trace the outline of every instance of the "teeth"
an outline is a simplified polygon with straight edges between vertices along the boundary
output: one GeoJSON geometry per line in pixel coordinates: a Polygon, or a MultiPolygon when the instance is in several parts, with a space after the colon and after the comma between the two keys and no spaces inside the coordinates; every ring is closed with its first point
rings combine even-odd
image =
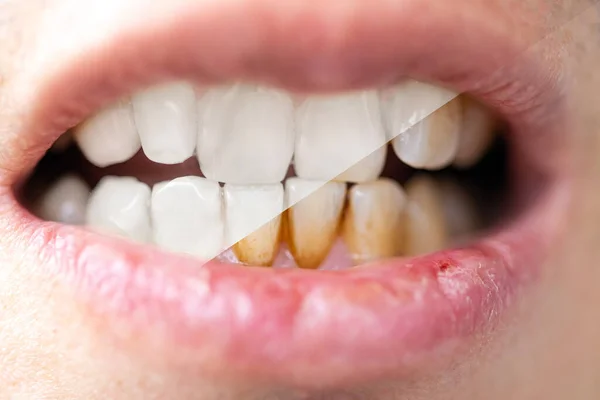
{"type": "Polygon", "coordinates": [[[416,256],[425,254],[443,249],[448,244],[448,228],[445,220],[443,207],[441,203],[442,194],[434,180],[424,175],[420,175],[411,179],[405,186],[408,198],[406,226],[406,240],[405,253],[409,256],[416,256]]]}
{"type": "Polygon", "coordinates": [[[491,145],[495,136],[496,121],[493,116],[487,109],[477,102],[467,97],[463,97],[463,126],[461,130],[458,148],[454,163],[458,168],[468,168],[480,161],[491,145]]]}
{"type": "Polygon", "coordinates": [[[121,101],[96,114],[75,128],[74,138],[86,158],[93,164],[99,167],[104,167],[128,160],[140,150],[140,141],[133,118],[133,112],[129,102],[121,101]]]}
{"type": "Polygon", "coordinates": [[[90,190],[86,183],[79,177],[72,175],[65,175],[52,185],[37,202],[34,208],[37,214],[41,219],[73,225],[82,225],[85,221],[85,216],[88,199],[90,195],[90,190]]]}
{"type": "Polygon", "coordinates": [[[291,208],[287,209],[286,239],[296,263],[300,268],[315,269],[321,264],[328,254],[338,234],[338,228],[344,205],[346,190],[346,184],[341,182],[310,181],[299,178],[289,178],[286,182],[286,206],[291,208]]]}
{"type": "Polygon", "coordinates": [[[200,177],[188,176],[155,185],[152,191],[151,213],[154,235],[154,242],[164,249],[196,256],[206,260],[213,258],[223,250],[224,226],[222,215],[222,204],[221,189],[218,183],[200,177]]]}
{"type": "Polygon", "coordinates": [[[196,102],[194,90],[190,85],[183,83],[173,83],[148,89],[134,96],[132,101],[135,119],[144,152],[149,159],[155,162],[165,164],[176,164],[184,161],[193,155],[195,149],[197,120],[196,113],[196,102]]]}
{"type": "Polygon", "coordinates": [[[387,179],[380,179],[374,182],[354,185],[349,191],[348,198],[348,205],[344,219],[342,235],[355,264],[359,264],[383,258],[396,256],[401,253],[403,246],[404,209],[406,205],[406,194],[400,185],[394,181],[387,179]]]}
{"type": "Polygon", "coordinates": [[[408,81],[389,93],[389,98],[386,104],[386,113],[389,139],[393,139],[392,143],[396,154],[403,162],[414,168],[435,169],[440,169],[448,165],[453,161],[457,148],[462,119],[460,101],[456,98],[456,94],[445,89],[414,81],[408,81]]]}
{"type": "Polygon", "coordinates": [[[283,210],[284,193],[282,184],[254,186],[242,186],[227,184],[223,188],[226,211],[226,248],[233,246],[234,253],[242,263],[258,266],[270,266],[275,258],[279,246],[281,214],[283,210]]]}
{"type": "Polygon", "coordinates": [[[212,90],[205,94],[199,102],[200,122],[198,140],[198,157],[203,174],[209,179],[221,182],[237,184],[271,184],[281,182],[285,177],[292,157],[294,146],[293,103],[290,97],[284,93],[273,90],[237,85],[231,88],[212,90]]]}
{"type": "Polygon", "coordinates": [[[151,235],[149,208],[151,192],[149,186],[130,177],[115,177],[109,176],[102,179],[93,191],[89,201],[86,217],[86,224],[107,233],[112,233],[142,242],[148,242],[151,235]]]}
{"type": "Polygon", "coordinates": [[[385,131],[383,127],[378,94],[373,91],[323,97],[312,96],[303,101],[297,110],[296,117],[297,133],[294,160],[294,166],[297,174],[300,178],[319,180],[341,180],[351,182],[361,182],[377,179],[383,168],[387,149],[385,131]],[[360,161],[360,166],[354,166],[360,161]]]}
{"type": "Polygon", "coordinates": [[[451,179],[444,179],[436,181],[441,193],[440,199],[442,208],[447,226],[448,235],[452,238],[454,242],[466,239],[478,230],[481,225],[481,219],[477,211],[477,206],[472,196],[460,185],[455,181],[451,179]]]}

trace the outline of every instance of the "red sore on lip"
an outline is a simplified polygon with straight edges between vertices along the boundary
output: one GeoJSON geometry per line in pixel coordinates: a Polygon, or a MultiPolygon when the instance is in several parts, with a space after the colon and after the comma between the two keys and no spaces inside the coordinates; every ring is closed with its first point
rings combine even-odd
{"type": "MultiPolygon", "coordinates": [[[[70,227],[37,221],[19,206],[12,191],[4,190],[0,199],[12,212],[3,213],[0,238],[15,260],[36,260],[37,268],[68,283],[78,301],[98,320],[106,336],[156,363],[167,363],[183,370],[307,387],[323,387],[364,380],[407,375],[432,362],[459,356],[475,333],[490,331],[519,292],[539,274],[547,249],[559,230],[556,221],[564,214],[566,189],[556,176],[540,201],[513,225],[467,248],[447,251],[416,259],[390,260],[355,270],[322,272],[254,269],[193,260],[70,227]]],[[[33,166],[58,135],[107,102],[150,83],[176,78],[208,82],[251,79],[303,90],[339,90],[393,82],[397,77],[410,76],[474,94],[507,118],[513,127],[513,145],[529,150],[532,130],[545,139],[544,157],[557,161],[558,123],[544,116],[559,116],[557,86],[547,59],[538,60],[531,53],[517,59],[522,50],[542,36],[540,32],[521,31],[518,39],[494,8],[486,9],[485,2],[455,3],[431,0],[383,2],[379,8],[357,0],[327,3],[317,8],[312,2],[263,0],[169,5],[161,3],[162,14],[141,7],[148,2],[109,2],[110,7],[130,7],[131,18],[117,18],[123,25],[106,23],[99,14],[82,13],[77,25],[92,32],[106,30],[108,39],[102,44],[68,32],[72,39],[51,41],[46,50],[52,56],[52,43],[62,44],[44,81],[34,74],[30,77],[36,88],[25,102],[30,104],[14,155],[0,148],[1,182],[8,187],[33,166]],[[138,18],[150,11],[147,21],[138,18]]],[[[44,66],[31,64],[27,71],[38,71],[44,66]]]]}

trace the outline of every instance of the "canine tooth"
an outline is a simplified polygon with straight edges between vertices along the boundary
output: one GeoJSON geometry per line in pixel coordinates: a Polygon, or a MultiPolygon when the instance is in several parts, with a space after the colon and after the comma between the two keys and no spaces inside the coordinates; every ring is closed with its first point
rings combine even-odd
{"type": "Polygon", "coordinates": [[[415,168],[439,169],[451,163],[454,158],[458,144],[459,131],[462,119],[460,102],[455,99],[457,95],[449,90],[411,80],[400,85],[385,94],[385,115],[387,123],[388,139],[392,140],[393,147],[397,156],[405,163],[415,168]]]}
{"type": "Polygon", "coordinates": [[[443,207],[441,201],[442,192],[434,180],[424,175],[419,175],[411,179],[405,186],[408,198],[406,218],[406,231],[405,251],[406,255],[413,256],[421,255],[442,249],[448,244],[448,228],[445,220],[443,207]]]}
{"type": "Polygon", "coordinates": [[[218,183],[207,179],[193,176],[182,177],[155,185],[152,190],[151,209],[154,242],[164,249],[196,256],[206,260],[210,259],[216,256],[223,250],[224,230],[221,189],[218,183]]]}
{"type": "Polygon", "coordinates": [[[338,234],[338,229],[344,205],[346,192],[346,184],[341,182],[310,181],[299,178],[288,178],[285,184],[286,207],[291,207],[286,211],[287,217],[285,226],[286,232],[286,239],[296,263],[300,268],[315,269],[321,264],[328,254],[338,234]]]}
{"type": "Polygon", "coordinates": [[[420,168],[433,170],[445,168],[454,160],[458,146],[458,142],[462,118],[459,100],[453,100],[416,125],[394,139],[392,143],[397,156],[406,164],[415,168],[420,168]]]}
{"type": "Polygon", "coordinates": [[[73,225],[82,225],[85,221],[86,208],[90,194],[90,188],[82,179],[77,176],[69,174],[62,177],[50,186],[48,189],[36,203],[35,209],[36,213],[41,219],[73,225]]]}
{"type": "Polygon", "coordinates": [[[342,235],[355,264],[359,264],[382,258],[396,256],[402,253],[403,239],[404,209],[406,205],[406,194],[398,183],[389,179],[380,179],[376,181],[353,186],[348,192],[348,204],[342,230],[342,235]]]}
{"type": "Polygon", "coordinates": [[[459,142],[457,151],[454,162],[454,165],[460,168],[468,168],[479,162],[491,145],[495,136],[496,121],[493,115],[481,104],[465,96],[466,97],[462,97],[463,109],[463,125],[459,137],[459,142]]]}
{"type": "Polygon", "coordinates": [[[74,138],[86,158],[93,164],[99,167],[104,167],[126,161],[138,152],[141,146],[139,136],[134,122],[131,104],[127,101],[121,100],[94,115],[75,128],[74,138]]]}
{"type": "Polygon", "coordinates": [[[135,120],[140,137],[143,150],[147,157],[154,162],[165,164],[176,164],[184,161],[193,155],[196,143],[197,120],[195,91],[191,86],[185,83],[171,83],[151,88],[137,94],[132,98],[135,120]]]}
{"type": "Polygon", "coordinates": [[[337,180],[353,182],[362,182],[376,179],[382,171],[387,151],[387,141],[383,125],[378,94],[374,91],[365,91],[334,96],[309,96],[299,106],[296,113],[296,125],[297,129],[294,160],[294,165],[297,175],[302,178],[320,180],[337,180]]]}
{"type": "Polygon", "coordinates": [[[151,229],[149,211],[151,192],[150,188],[145,184],[132,177],[119,177],[107,176],[102,179],[93,191],[89,201],[86,216],[87,225],[108,233],[112,233],[142,242],[149,242],[151,235],[151,229]]]}
{"type": "Polygon", "coordinates": [[[224,188],[226,231],[226,247],[233,246],[234,253],[242,263],[259,266],[270,266],[275,258],[279,245],[281,218],[281,214],[283,210],[284,193],[282,184],[252,186],[226,184],[224,188]]]}
{"type": "Polygon", "coordinates": [[[456,93],[443,88],[413,80],[408,80],[382,93],[382,101],[388,137],[388,140],[392,140],[412,127],[457,97],[456,93]]]}
{"type": "Polygon", "coordinates": [[[283,92],[264,88],[236,85],[236,86],[208,91],[198,102],[199,126],[197,154],[201,169],[206,177],[213,180],[227,183],[248,185],[253,184],[272,184],[281,182],[285,177],[294,149],[293,103],[291,98],[283,92]]]}

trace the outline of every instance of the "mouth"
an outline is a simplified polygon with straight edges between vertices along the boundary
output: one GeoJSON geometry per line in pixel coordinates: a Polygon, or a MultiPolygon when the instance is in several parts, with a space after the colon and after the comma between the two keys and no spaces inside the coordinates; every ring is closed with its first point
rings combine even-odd
{"type": "MultiPolygon", "coordinates": [[[[516,39],[503,27],[438,2],[407,2],[406,8],[353,6],[314,10],[309,5],[285,6],[268,2],[241,4],[156,6],[142,28],[131,11],[113,14],[128,16],[99,44],[92,35],[76,38],[86,44],[44,50],[61,52],[67,62],[45,71],[44,83],[28,96],[29,112],[11,143],[12,154],[3,154],[2,200],[11,210],[3,214],[2,236],[17,259],[37,260],[45,271],[61,278],[117,342],[139,350],[153,362],[166,361],[184,368],[285,384],[318,387],[408,375],[421,368],[459,358],[467,352],[475,337],[491,334],[504,315],[541,273],[548,250],[558,237],[568,201],[569,172],[562,84],[553,67],[558,60],[542,58],[523,37],[516,39]],[[142,349],[156,348],[153,356],[142,349]]],[[[35,79],[38,70],[33,65],[24,76],[35,79]]]]}

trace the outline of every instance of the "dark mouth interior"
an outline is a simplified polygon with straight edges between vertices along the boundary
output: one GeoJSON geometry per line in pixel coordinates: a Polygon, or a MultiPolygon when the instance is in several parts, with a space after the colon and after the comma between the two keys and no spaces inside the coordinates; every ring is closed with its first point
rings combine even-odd
{"type": "MultiPolygon", "coordinates": [[[[507,209],[511,202],[512,188],[509,184],[510,169],[506,128],[505,124],[498,124],[496,137],[483,158],[473,166],[468,168],[446,167],[440,170],[423,171],[410,167],[397,158],[389,145],[382,177],[391,179],[403,186],[415,176],[425,174],[438,182],[449,182],[453,185],[460,187],[471,210],[477,217],[477,223],[468,227],[468,232],[461,232],[461,238],[451,238],[451,244],[473,239],[516,216],[507,209]]],[[[39,162],[24,186],[20,190],[19,197],[23,205],[35,214],[43,218],[38,211],[38,204],[52,185],[65,175],[72,174],[79,176],[93,189],[104,176],[132,176],[149,185],[183,176],[202,176],[197,158],[192,157],[182,163],[171,165],[158,164],[149,160],[141,149],[132,159],[102,169],[89,162],[75,143],[71,142],[59,152],[49,150],[39,162]]],[[[292,164],[286,176],[296,176],[292,164]]],[[[69,130],[65,135],[73,134],[69,130]]]]}

